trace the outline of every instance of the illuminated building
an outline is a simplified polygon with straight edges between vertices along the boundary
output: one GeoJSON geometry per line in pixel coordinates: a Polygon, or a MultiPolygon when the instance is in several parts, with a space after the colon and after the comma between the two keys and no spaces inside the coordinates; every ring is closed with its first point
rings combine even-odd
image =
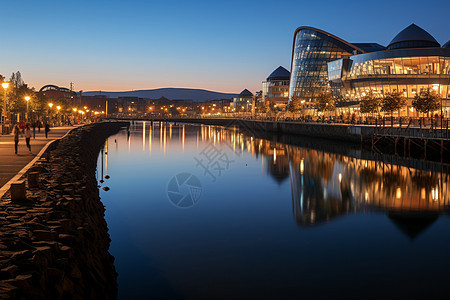
{"type": "Polygon", "coordinates": [[[65,100],[69,101],[70,104],[77,104],[74,102],[79,101],[79,97],[77,93],[69,89],[62,87],[61,87],[54,85],[44,85],[38,92],[42,94],[50,99],[57,100],[65,100]]]}
{"type": "Polygon", "coordinates": [[[416,115],[411,108],[411,101],[418,92],[428,89],[434,90],[442,97],[443,113],[448,116],[450,112],[449,102],[450,68],[450,46],[448,42],[442,46],[427,32],[413,23],[395,36],[386,48],[374,43],[349,43],[339,38],[321,30],[309,27],[301,27],[295,31],[292,55],[291,76],[289,98],[296,96],[307,102],[314,102],[320,93],[331,92],[337,103],[336,107],[352,107],[356,108],[360,100],[370,91],[381,97],[389,92],[401,92],[407,100],[407,105],[401,113],[403,115],[416,115]]]}
{"type": "Polygon", "coordinates": [[[241,110],[249,111],[251,108],[253,99],[253,95],[248,89],[244,89],[238,96],[233,98],[231,105],[231,107],[241,110]]]}
{"type": "Polygon", "coordinates": [[[278,68],[271,73],[263,83],[262,96],[263,100],[267,102],[272,102],[278,105],[284,106],[288,103],[289,95],[289,88],[290,72],[280,65],[278,68]]]}

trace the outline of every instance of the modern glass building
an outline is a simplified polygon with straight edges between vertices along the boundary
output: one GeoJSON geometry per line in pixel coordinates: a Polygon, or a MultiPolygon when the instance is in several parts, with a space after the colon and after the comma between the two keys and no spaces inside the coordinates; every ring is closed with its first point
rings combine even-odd
{"type": "Polygon", "coordinates": [[[376,94],[381,96],[389,92],[401,92],[408,99],[407,105],[400,114],[405,115],[416,115],[411,106],[411,102],[415,94],[425,89],[432,89],[439,93],[442,98],[443,112],[446,116],[450,116],[450,41],[442,46],[427,32],[413,23],[398,34],[387,47],[374,43],[349,43],[335,36],[321,30],[310,27],[300,27],[295,31],[292,51],[291,76],[289,95],[290,99],[295,96],[306,102],[314,102],[319,94],[323,92],[331,92],[337,103],[337,107],[349,108],[352,112],[358,109],[360,100],[371,90],[376,94]]]}
{"type": "Polygon", "coordinates": [[[435,91],[441,96],[444,116],[450,116],[450,51],[448,43],[441,47],[437,41],[428,33],[413,23],[398,34],[387,47],[386,50],[349,56],[328,63],[328,72],[331,89],[336,97],[341,99],[341,106],[351,106],[358,102],[370,91],[381,97],[389,92],[401,92],[407,100],[407,106],[401,111],[401,115],[415,116],[417,114],[411,106],[411,102],[415,95],[421,91],[431,89],[435,91]]]}
{"type": "Polygon", "coordinates": [[[299,28],[295,31],[292,51],[290,84],[289,95],[290,100],[294,96],[298,97],[302,100],[309,102],[316,100],[319,94],[325,91],[329,90],[329,85],[327,63],[341,58],[350,56],[354,53],[364,53],[365,51],[333,35],[319,29],[304,26],[299,28]]]}

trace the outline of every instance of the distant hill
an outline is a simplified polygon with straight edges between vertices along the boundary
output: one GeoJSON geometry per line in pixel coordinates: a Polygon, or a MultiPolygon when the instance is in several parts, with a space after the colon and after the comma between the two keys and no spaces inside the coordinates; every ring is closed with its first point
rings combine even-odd
{"type": "Polygon", "coordinates": [[[239,94],[223,93],[217,92],[200,89],[178,88],[158,88],[160,89],[140,90],[119,92],[93,91],[85,92],[82,94],[86,96],[105,95],[110,98],[127,97],[138,97],[143,98],[158,99],[162,97],[172,100],[192,100],[196,102],[202,102],[207,100],[226,99],[231,99],[239,94]]]}

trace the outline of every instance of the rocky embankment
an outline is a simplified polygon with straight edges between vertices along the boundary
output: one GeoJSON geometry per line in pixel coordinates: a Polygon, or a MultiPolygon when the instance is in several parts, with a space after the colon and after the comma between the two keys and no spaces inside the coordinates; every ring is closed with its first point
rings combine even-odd
{"type": "Polygon", "coordinates": [[[106,138],[127,124],[119,123],[98,123],[74,130],[64,138],[54,142],[30,171],[38,171],[40,180],[39,186],[35,188],[27,187],[25,200],[11,201],[9,191],[0,201],[0,299],[115,299],[117,294],[116,272],[113,264],[114,259],[108,252],[110,241],[107,225],[104,218],[105,209],[100,200],[95,172],[98,153],[106,138]]]}

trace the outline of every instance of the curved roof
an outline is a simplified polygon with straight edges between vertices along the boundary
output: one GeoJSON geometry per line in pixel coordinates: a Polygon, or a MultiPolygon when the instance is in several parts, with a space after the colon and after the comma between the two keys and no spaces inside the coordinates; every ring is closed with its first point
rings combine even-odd
{"type": "Polygon", "coordinates": [[[411,24],[395,36],[390,43],[387,48],[390,49],[395,44],[404,42],[415,41],[426,42],[426,44],[423,44],[422,47],[440,47],[439,43],[427,32],[425,30],[414,24],[411,24]]]}
{"type": "Polygon", "coordinates": [[[289,80],[290,78],[290,73],[288,70],[281,66],[280,66],[275,70],[268,76],[266,80],[268,81],[275,80],[289,80]]]}
{"type": "Polygon", "coordinates": [[[377,43],[351,43],[354,45],[362,49],[367,52],[373,52],[386,50],[386,47],[383,46],[377,43]]]}
{"type": "Polygon", "coordinates": [[[339,41],[356,50],[362,53],[365,53],[365,51],[358,47],[336,36],[320,29],[308,26],[301,26],[296,29],[294,33],[293,50],[295,45],[295,40],[296,36],[299,31],[307,29],[316,31],[323,34],[328,36],[339,41]]]}
{"type": "Polygon", "coordinates": [[[239,97],[243,98],[244,97],[252,97],[253,95],[248,89],[244,89],[239,95],[239,97]]]}
{"type": "Polygon", "coordinates": [[[334,39],[341,42],[346,45],[360,52],[361,53],[365,53],[367,52],[358,47],[338,37],[320,29],[308,26],[302,26],[300,27],[299,27],[295,30],[294,35],[292,47],[291,60],[291,70],[293,69],[292,68],[294,53],[295,44],[297,33],[302,30],[307,30],[305,29],[313,30],[317,32],[321,33],[334,39]]]}
{"type": "Polygon", "coordinates": [[[51,85],[46,85],[42,87],[39,91],[39,92],[48,91],[56,91],[75,94],[77,93],[66,88],[57,86],[55,85],[53,85],[49,84],[51,85]]]}
{"type": "Polygon", "coordinates": [[[443,48],[450,48],[450,40],[446,42],[442,47],[443,48]]]}

